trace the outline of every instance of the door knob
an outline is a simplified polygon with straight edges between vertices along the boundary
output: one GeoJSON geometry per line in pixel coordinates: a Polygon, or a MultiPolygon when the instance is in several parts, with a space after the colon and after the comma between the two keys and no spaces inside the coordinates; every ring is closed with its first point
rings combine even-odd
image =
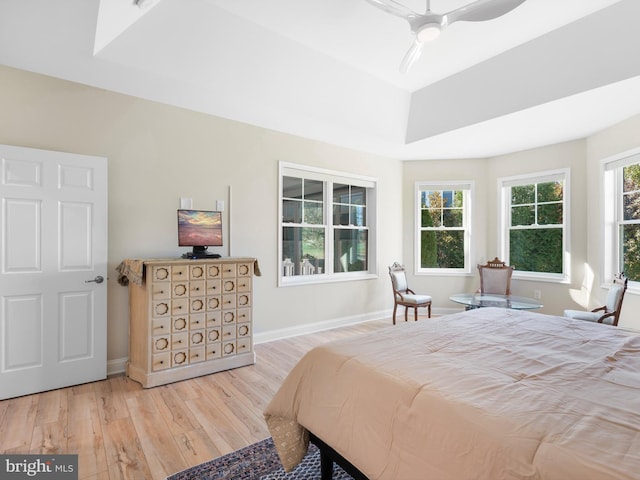
{"type": "Polygon", "coordinates": [[[94,278],[95,279],[89,280],[85,280],[85,283],[89,283],[94,282],[98,284],[102,283],[104,280],[105,279],[101,276],[99,275],[94,278]]]}

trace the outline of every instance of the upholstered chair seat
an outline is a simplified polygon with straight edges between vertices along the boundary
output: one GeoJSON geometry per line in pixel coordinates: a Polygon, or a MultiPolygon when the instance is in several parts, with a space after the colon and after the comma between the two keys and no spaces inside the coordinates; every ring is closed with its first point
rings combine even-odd
{"type": "Polygon", "coordinates": [[[625,292],[626,292],[628,280],[622,272],[614,277],[614,281],[608,292],[605,305],[597,308],[591,311],[571,310],[564,310],[564,316],[574,319],[602,323],[617,326],[625,292]]]}
{"type": "Polygon", "coordinates": [[[401,296],[403,302],[413,304],[423,304],[432,301],[432,297],[427,295],[411,294],[405,294],[401,296]]]}

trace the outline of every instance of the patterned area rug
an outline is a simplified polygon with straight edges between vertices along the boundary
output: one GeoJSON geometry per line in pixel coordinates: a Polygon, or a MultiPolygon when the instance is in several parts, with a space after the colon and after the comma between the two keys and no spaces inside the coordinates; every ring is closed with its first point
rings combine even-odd
{"type": "MultiPolygon", "coordinates": [[[[320,453],[316,446],[310,443],[308,454],[293,472],[285,473],[281,465],[271,438],[268,438],[231,453],[180,472],[167,477],[167,480],[320,480],[320,453]]],[[[333,480],[352,480],[352,478],[338,466],[334,465],[333,480]]]]}

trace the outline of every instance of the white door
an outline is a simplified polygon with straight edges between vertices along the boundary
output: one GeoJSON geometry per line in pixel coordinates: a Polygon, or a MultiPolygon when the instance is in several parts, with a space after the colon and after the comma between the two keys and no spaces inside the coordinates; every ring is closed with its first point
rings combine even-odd
{"type": "Polygon", "coordinates": [[[8,398],[106,378],[107,159],[104,158],[0,145],[1,176],[0,183],[1,213],[0,262],[0,399],[8,398]]]}

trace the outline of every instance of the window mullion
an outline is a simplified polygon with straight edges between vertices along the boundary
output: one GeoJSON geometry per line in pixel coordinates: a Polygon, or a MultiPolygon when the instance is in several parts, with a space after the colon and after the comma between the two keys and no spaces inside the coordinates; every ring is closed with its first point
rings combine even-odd
{"type": "Polygon", "coordinates": [[[333,207],[333,182],[328,182],[327,180],[325,190],[324,204],[325,206],[324,210],[325,240],[325,273],[330,274],[334,274],[334,261],[333,257],[334,253],[334,242],[333,207]]]}

